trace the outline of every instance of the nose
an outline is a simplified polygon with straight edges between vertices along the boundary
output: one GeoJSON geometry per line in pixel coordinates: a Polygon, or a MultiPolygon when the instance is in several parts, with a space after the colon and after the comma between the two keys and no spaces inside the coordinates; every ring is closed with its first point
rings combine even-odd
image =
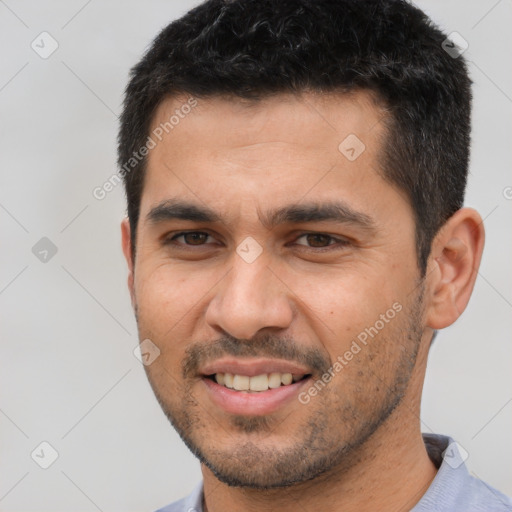
{"type": "Polygon", "coordinates": [[[264,258],[259,258],[252,263],[248,263],[235,254],[233,267],[218,285],[216,294],[212,299],[208,307],[205,320],[212,328],[223,331],[236,338],[243,339],[250,339],[262,329],[285,329],[290,326],[293,316],[293,309],[290,295],[288,289],[278,277],[268,266],[264,258]]]}

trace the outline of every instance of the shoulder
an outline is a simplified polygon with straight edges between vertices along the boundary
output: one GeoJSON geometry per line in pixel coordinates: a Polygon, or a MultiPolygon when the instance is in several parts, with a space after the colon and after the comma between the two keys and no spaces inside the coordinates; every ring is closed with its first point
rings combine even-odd
{"type": "Polygon", "coordinates": [[[445,511],[454,511],[463,510],[466,512],[501,512],[512,511],[512,502],[511,498],[505,495],[485,482],[468,474],[464,467],[465,473],[458,486],[450,488],[449,485],[450,480],[446,481],[444,487],[432,501],[435,506],[434,510],[445,511]]]}
{"type": "Polygon", "coordinates": [[[188,496],[178,501],[172,503],[164,507],[157,510],[156,512],[203,512],[202,506],[203,494],[203,484],[201,481],[188,496]]]}
{"type": "Polygon", "coordinates": [[[424,434],[424,440],[429,455],[438,468],[438,472],[427,491],[418,504],[413,508],[413,512],[425,512],[434,510],[438,512],[463,511],[468,512],[501,512],[512,511],[512,499],[502,493],[483,481],[470,475],[464,462],[467,457],[467,452],[451,438],[446,436],[424,434]]]}

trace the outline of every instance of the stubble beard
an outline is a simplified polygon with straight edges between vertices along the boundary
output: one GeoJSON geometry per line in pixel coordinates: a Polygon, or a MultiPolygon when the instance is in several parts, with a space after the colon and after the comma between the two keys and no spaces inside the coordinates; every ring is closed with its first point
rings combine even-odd
{"type": "Polygon", "coordinates": [[[171,398],[160,391],[176,384],[168,382],[166,386],[158,386],[149,367],[145,368],[154,393],[163,411],[190,451],[222,482],[230,486],[265,490],[286,487],[328,475],[335,470],[338,475],[360,462],[361,448],[386,421],[402,400],[407,390],[416,361],[422,336],[423,287],[419,291],[411,305],[403,310],[404,320],[394,319],[401,322],[386,338],[381,334],[371,342],[381,344],[400,343],[406,347],[392,368],[394,373],[385,382],[378,369],[386,365],[370,352],[363,356],[364,369],[357,372],[362,382],[353,385],[359,394],[351,400],[337,394],[333,385],[327,386],[307,406],[311,411],[299,427],[290,415],[281,425],[274,417],[231,416],[229,425],[220,425],[208,414],[195,397],[188,382],[181,385],[181,399],[176,401],[176,394],[171,398]],[[369,409],[360,388],[365,388],[368,395],[376,390],[381,394],[371,400],[374,407],[369,409]],[[227,431],[234,433],[228,447],[220,446],[216,434],[227,435],[227,431]],[[265,437],[275,439],[266,445],[261,439],[265,437]],[[288,436],[284,423],[293,431],[288,436]],[[371,385],[365,383],[364,378],[373,380],[371,385]],[[274,443],[277,437],[282,443],[274,443]]]}

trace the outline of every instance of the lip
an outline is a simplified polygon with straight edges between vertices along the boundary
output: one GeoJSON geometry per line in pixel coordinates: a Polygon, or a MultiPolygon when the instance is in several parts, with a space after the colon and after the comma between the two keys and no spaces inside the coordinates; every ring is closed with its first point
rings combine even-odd
{"type": "Polygon", "coordinates": [[[223,358],[208,364],[201,368],[200,372],[202,376],[212,375],[218,373],[228,373],[242,375],[251,377],[263,374],[278,373],[289,373],[297,375],[304,375],[313,373],[310,370],[295,363],[289,361],[276,359],[262,358],[234,358],[223,358]]]}
{"type": "Polygon", "coordinates": [[[311,376],[300,381],[281,387],[260,392],[250,392],[237,391],[230,389],[218,384],[209,378],[203,377],[202,381],[212,402],[226,412],[232,414],[248,416],[262,416],[273,413],[279,409],[284,407],[289,403],[297,399],[300,389],[310,382],[311,376]]]}

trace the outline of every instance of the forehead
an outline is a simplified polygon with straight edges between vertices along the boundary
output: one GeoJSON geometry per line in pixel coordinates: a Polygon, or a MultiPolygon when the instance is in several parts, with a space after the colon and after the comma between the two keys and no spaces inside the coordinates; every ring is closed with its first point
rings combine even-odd
{"type": "Polygon", "coordinates": [[[384,131],[382,120],[387,114],[370,92],[358,91],[348,94],[303,93],[299,95],[281,94],[255,101],[251,101],[230,97],[193,98],[185,95],[165,99],[159,106],[152,121],[150,136],[155,139],[156,144],[149,154],[141,210],[148,210],[154,203],[176,195],[187,196],[221,210],[230,205],[239,207],[243,197],[245,205],[258,208],[286,199],[298,201],[305,196],[328,200],[336,193],[346,194],[355,206],[362,207],[368,197],[375,194],[369,184],[390,187],[379,175],[379,157],[384,131]]]}
{"type": "Polygon", "coordinates": [[[321,146],[339,139],[340,141],[350,134],[356,134],[371,144],[371,139],[383,129],[379,122],[387,113],[371,91],[361,90],[348,93],[330,93],[304,92],[300,94],[278,94],[258,100],[251,100],[230,96],[216,96],[203,99],[196,99],[191,96],[181,95],[164,99],[157,109],[151,124],[152,131],[164,128],[163,138],[172,145],[172,139],[177,143],[173,150],[178,151],[183,138],[192,136],[201,139],[204,147],[208,142],[214,142],[221,148],[231,148],[238,143],[240,147],[249,144],[280,141],[284,143],[299,142],[305,149],[321,146]]]}

